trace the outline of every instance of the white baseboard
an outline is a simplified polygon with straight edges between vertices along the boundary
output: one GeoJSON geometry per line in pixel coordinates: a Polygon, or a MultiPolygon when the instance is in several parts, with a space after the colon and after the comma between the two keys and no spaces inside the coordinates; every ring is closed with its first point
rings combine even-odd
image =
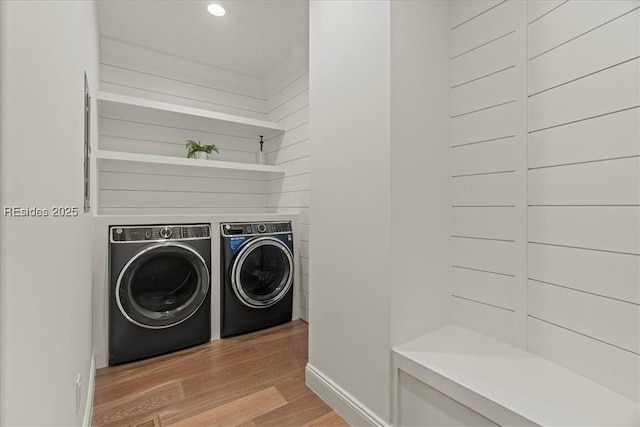
{"type": "Polygon", "coordinates": [[[318,370],[309,364],[306,364],[305,375],[306,385],[350,424],[356,426],[390,427],[391,426],[381,419],[360,402],[331,380],[318,370]]]}
{"type": "Polygon", "coordinates": [[[83,427],[90,427],[91,425],[94,394],[96,366],[95,361],[95,352],[92,356],[91,361],[88,386],[87,391],[87,396],[84,415],[83,423],[83,427]]]}

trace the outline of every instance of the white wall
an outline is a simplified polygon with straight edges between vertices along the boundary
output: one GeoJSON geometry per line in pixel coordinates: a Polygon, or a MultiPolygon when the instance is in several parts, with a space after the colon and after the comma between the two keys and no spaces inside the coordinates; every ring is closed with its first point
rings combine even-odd
{"type": "Polygon", "coordinates": [[[309,185],[310,175],[309,104],[309,67],[308,44],[295,51],[275,69],[262,79],[265,90],[267,115],[269,120],[284,125],[287,130],[285,134],[268,140],[265,146],[268,164],[284,166],[286,171],[284,176],[269,179],[267,190],[269,195],[267,204],[270,212],[300,214],[300,243],[296,251],[301,263],[301,284],[300,317],[308,321],[309,281],[309,251],[310,241],[309,237],[310,221],[309,185]]]}
{"type": "MultiPolygon", "coordinates": [[[[91,322],[91,214],[83,212],[83,105],[84,85],[83,74],[86,69],[92,94],[97,91],[98,49],[95,4],[90,2],[2,2],[0,6],[1,74],[0,84],[2,121],[0,168],[0,205],[44,208],[49,209],[53,206],[78,206],[81,213],[75,218],[2,218],[2,239],[0,249],[1,276],[0,385],[0,425],[80,425],[83,419],[90,373],[92,350],[91,322]],[[76,414],[76,378],[80,373],[82,380],[80,410],[76,414]]],[[[94,115],[92,133],[93,144],[97,139],[94,115]]]]}
{"type": "Polygon", "coordinates": [[[451,57],[453,222],[453,319],[456,324],[528,349],[634,400],[640,400],[640,299],[640,161],[640,36],[640,1],[558,1],[538,2],[460,1],[452,3],[451,57]]]}
{"type": "Polygon", "coordinates": [[[336,2],[310,1],[310,133],[313,144],[311,148],[311,198],[312,211],[310,280],[313,295],[310,301],[309,364],[349,393],[380,418],[389,420],[390,288],[390,161],[390,5],[389,1],[363,2],[336,2]]]}
{"type": "Polygon", "coordinates": [[[395,346],[423,334],[448,322],[450,314],[449,288],[450,230],[450,198],[448,148],[449,53],[447,17],[450,9],[446,1],[402,1],[391,3],[391,243],[391,345],[395,346]]]}
{"type": "MultiPolygon", "coordinates": [[[[448,265],[450,249],[448,166],[447,156],[449,75],[448,50],[447,2],[317,2],[310,4],[310,63],[312,200],[310,332],[309,353],[310,377],[324,376],[325,383],[334,384],[367,413],[369,422],[389,423],[389,358],[391,347],[447,323],[449,316],[448,265]]],[[[351,422],[364,422],[352,416],[351,422]]]]}

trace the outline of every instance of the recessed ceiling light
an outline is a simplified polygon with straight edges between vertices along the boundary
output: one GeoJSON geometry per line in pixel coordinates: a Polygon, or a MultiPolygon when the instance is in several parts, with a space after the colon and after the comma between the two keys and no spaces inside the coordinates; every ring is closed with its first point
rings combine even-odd
{"type": "Polygon", "coordinates": [[[207,9],[210,14],[220,17],[220,16],[224,16],[227,12],[226,8],[223,4],[219,3],[212,3],[208,5],[207,9]]]}

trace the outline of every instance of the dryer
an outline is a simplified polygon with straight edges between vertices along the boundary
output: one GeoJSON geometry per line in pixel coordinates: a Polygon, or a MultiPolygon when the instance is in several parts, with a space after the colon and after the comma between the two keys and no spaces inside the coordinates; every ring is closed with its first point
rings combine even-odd
{"type": "Polygon", "coordinates": [[[221,337],[228,337],[269,327],[290,321],[292,316],[294,273],[294,252],[292,226],[290,221],[274,222],[221,223],[221,337]]]}
{"type": "Polygon", "coordinates": [[[110,265],[109,310],[109,365],[114,365],[162,354],[207,342],[211,334],[211,304],[210,300],[211,266],[211,240],[209,224],[190,224],[186,225],[110,226],[109,261],[110,265]]]}

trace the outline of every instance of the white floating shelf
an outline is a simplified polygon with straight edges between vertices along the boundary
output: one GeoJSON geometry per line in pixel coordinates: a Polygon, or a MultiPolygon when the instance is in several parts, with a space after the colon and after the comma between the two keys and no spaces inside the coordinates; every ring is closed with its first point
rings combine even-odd
{"type": "Polygon", "coordinates": [[[266,140],[284,132],[284,127],[276,123],[245,117],[151,100],[106,92],[98,92],[97,97],[100,118],[110,118],[140,121],[146,123],[205,131],[229,135],[234,135],[258,139],[258,135],[263,135],[266,140]]]}
{"type": "Polygon", "coordinates": [[[286,170],[281,166],[262,165],[212,160],[206,160],[186,158],[134,153],[98,150],[95,155],[97,159],[144,163],[149,164],[156,164],[180,166],[208,168],[222,170],[230,170],[256,172],[275,175],[284,174],[286,170]]]}

